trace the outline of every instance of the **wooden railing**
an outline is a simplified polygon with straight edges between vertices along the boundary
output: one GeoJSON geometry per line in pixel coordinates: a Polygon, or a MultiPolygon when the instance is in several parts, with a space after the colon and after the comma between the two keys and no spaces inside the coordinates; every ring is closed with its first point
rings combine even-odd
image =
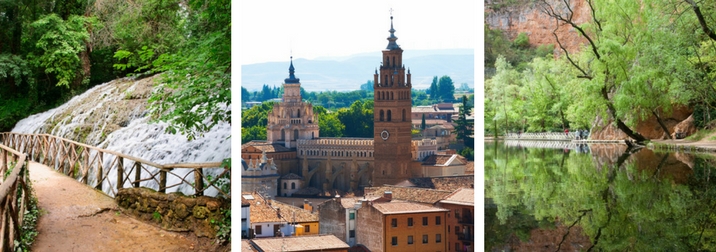
{"type": "Polygon", "coordinates": [[[26,164],[26,155],[0,144],[0,149],[2,162],[0,165],[0,173],[4,177],[0,186],[0,251],[15,251],[15,240],[18,240],[23,236],[21,235],[25,210],[27,209],[30,198],[31,191],[27,182],[29,179],[26,164]],[[8,174],[9,169],[13,169],[8,174]]]}
{"type": "Polygon", "coordinates": [[[170,188],[175,188],[179,190],[183,187],[192,187],[194,195],[204,195],[207,189],[212,188],[216,189],[218,193],[230,199],[230,190],[223,190],[219,179],[223,176],[230,174],[230,170],[219,162],[207,163],[159,164],[113,151],[107,150],[59,137],[46,134],[24,134],[8,132],[10,133],[0,133],[0,142],[22,153],[26,153],[32,161],[41,163],[93,187],[102,190],[103,183],[107,183],[108,194],[113,197],[119,189],[126,187],[149,187],[163,193],[170,188]],[[178,183],[167,185],[168,175],[179,179],[178,183]],[[215,175],[210,179],[206,174],[209,169],[215,169],[215,175]],[[156,181],[156,185],[150,183],[156,181]]]}

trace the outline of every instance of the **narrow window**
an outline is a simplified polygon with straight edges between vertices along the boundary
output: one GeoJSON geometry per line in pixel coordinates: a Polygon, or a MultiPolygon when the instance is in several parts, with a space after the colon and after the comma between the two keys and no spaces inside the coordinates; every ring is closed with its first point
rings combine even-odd
{"type": "Polygon", "coordinates": [[[397,227],[397,220],[396,218],[392,218],[391,221],[391,227],[397,227]]]}
{"type": "Polygon", "coordinates": [[[402,111],[402,121],[406,121],[406,111],[404,108],[402,111]]]}
{"type": "Polygon", "coordinates": [[[349,238],[354,238],[355,236],[355,230],[350,230],[349,233],[349,238]]]}
{"type": "Polygon", "coordinates": [[[349,216],[350,221],[351,220],[355,219],[355,213],[350,213],[349,216]]]}
{"type": "Polygon", "coordinates": [[[391,111],[392,110],[387,110],[387,121],[391,121],[391,113],[392,115],[391,111]]]}
{"type": "Polygon", "coordinates": [[[309,233],[310,231],[310,225],[304,225],[305,229],[304,232],[309,233]]]}
{"type": "Polygon", "coordinates": [[[292,184],[291,189],[295,189],[295,182],[292,182],[292,184]]]}
{"type": "Polygon", "coordinates": [[[441,234],[436,234],[436,243],[441,243],[441,234]]]}
{"type": "Polygon", "coordinates": [[[422,218],[423,224],[423,226],[427,226],[428,224],[428,217],[424,217],[422,218]]]}
{"type": "Polygon", "coordinates": [[[384,111],[382,110],[381,109],[379,115],[380,113],[380,119],[378,120],[383,121],[384,121],[384,111]]]}
{"type": "Polygon", "coordinates": [[[413,236],[411,235],[409,236],[408,237],[408,243],[406,244],[410,245],[413,244],[413,236]]]}
{"type": "Polygon", "coordinates": [[[392,237],[391,241],[392,239],[391,243],[393,246],[397,246],[398,242],[397,237],[392,237]]]}
{"type": "Polygon", "coordinates": [[[422,238],[422,242],[423,244],[427,244],[428,242],[428,235],[423,235],[422,238]]]}
{"type": "Polygon", "coordinates": [[[287,184],[288,183],[284,182],[283,187],[283,189],[287,189],[287,184]]]}
{"type": "Polygon", "coordinates": [[[440,225],[441,224],[441,220],[440,216],[436,216],[436,221],[435,219],[436,225],[440,225]]]}
{"type": "Polygon", "coordinates": [[[408,226],[413,226],[413,218],[408,218],[408,226]]]}

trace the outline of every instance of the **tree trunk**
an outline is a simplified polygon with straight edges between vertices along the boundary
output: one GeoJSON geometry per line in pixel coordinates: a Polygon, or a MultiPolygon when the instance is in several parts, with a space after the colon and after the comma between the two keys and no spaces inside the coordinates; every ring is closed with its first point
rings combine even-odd
{"type": "Polygon", "coordinates": [[[607,103],[608,110],[610,114],[617,124],[617,127],[628,136],[633,139],[638,143],[642,143],[647,140],[646,138],[637,132],[632,130],[618,118],[616,114],[616,110],[613,105],[611,101],[609,100],[608,95],[606,89],[606,85],[601,91],[603,97],[607,103]]]}
{"type": "Polygon", "coordinates": [[[659,124],[663,130],[666,134],[668,138],[673,140],[674,139],[671,135],[671,134],[661,118],[656,112],[655,110],[652,110],[652,113],[656,118],[659,124]]]}

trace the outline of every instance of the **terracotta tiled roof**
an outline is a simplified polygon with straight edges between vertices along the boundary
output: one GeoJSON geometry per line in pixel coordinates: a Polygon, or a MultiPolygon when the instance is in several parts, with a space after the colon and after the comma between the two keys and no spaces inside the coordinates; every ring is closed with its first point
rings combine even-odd
{"type": "Polygon", "coordinates": [[[280,144],[276,143],[270,144],[266,142],[260,141],[251,141],[247,143],[242,145],[241,148],[242,150],[250,146],[255,148],[263,152],[271,153],[272,152],[285,152],[292,151],[291,149],[287,148],[280,144]]]}
{"type": "Polygon", "coordinates": [[[444,199],[439,202],[443,203],[456,204],[465,205],[469,205],[474,206],[474,189],[468,188],[461,188],[449,195],[444,199]]]}
{"type": "Polygon", "coordinates": [[[315,251],[335,249],[348,249],[350,246],[333,235],[315,235],[311,236],[300,236],[286,237],[264,238],[254,239],[250,241],[263,251],[315,251]]]}
{"type": "Polygon", "coordinates": [[[242,208],[244,206],[250,206],[250,201],[246,199],[242,196],[241,199],[241,204],[242,208]]]}
{"type": "Polygon", "coordinates": [[[271,205],[275,208],[280,208],[281,216],[288,222],[294,222],[294,215],[295,217],[295,222],[301,223],[302,222],[319,222],[318,212],[316,211],[313,213],[310,211],[278,201],[273,201],[271,205]]]}
{"type": "Polygon", "coordinates": [[[281,177],[281,179],[299,179],[299,180],[303,179],[303,177],[293,173],[289,173],[281,177]]]}
{"type": "Polygon", "coordinates": [[[378,197],[383,196],[385,191],[392,191],[392,200],[401,200],[421,203],[426,204],[433,204],[444,198],[453,191],[444,191],[431,189],[421,188],[407,187],[385,186],[380,187],[367,187],[363,190],[367,196],[374,197],[378,197]]]}
{"type": "Polygon", "coordinates": [[[467,161],[465,165],[465,173],[468,174],[474,174],[474,161],[467,161]]]}
{"type": "Polygon", "coordinates": [[[422,162],[424,164],[422,165],[437,166],[460,165],[465,163],[466,159],[458,154],[454,154],[450,155],[450,154],[445,155],[441,154],[434,154],[424,158],[422,162]],[[455,156],[454,160],[453,156],[455,156]]]}
{"type": "Polygon", "coordinates": [[[413,178],[409,179],[410,182],[422,188],[430,188],[440,190],[446,190],[452,192],[460,188],[474,188],[475,179],[475,175],[463,175],[461,176],[432,177],[417,178],[413,178]]]}
{"type": "Polygon", "coordinates": [[[241,251],[256,251],[251,245],[249,241],[250,240],[241,240],[241,251]]]}
{"type": "Polygon", "coordinates": [[[252,223],[279,222],[283,222],[283,220],[279,218],[277,213],[275,209],[267,203],[271,201],[265,201],[263,197],[256,193],[252,193],[253,200],[247,200],[251,203],[250,210],[250,222],[252,223]]]}
{"type": "Polygon", "coordinates": [[[395,214],[414,213],[435,212],[448,211],[448,210],[424,204],[409,202],[392,201],[390,202],[378,203],[374,203],[373,206],[374,208],[384,214],[395,214]]]}

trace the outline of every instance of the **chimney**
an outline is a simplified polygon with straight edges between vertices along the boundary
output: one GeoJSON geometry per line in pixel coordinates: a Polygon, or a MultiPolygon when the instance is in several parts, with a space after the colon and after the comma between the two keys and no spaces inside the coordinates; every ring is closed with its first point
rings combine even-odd
{"type": "Polygon", "coordinates": [[[308,200],[306,199],[304,199],[303,208],[305,210],[310,210],[309,207],[308,200]]]}
{"type": "Polygon", "coordinates": [[[336,195],[334,198],[334,200],[338,202],[339,203],[341,203],[341,199],[340,195],[336,195]]]}
{"type": "Polygon", "coordinates": [[[315,212],[313,211],[313,207],[312,202],[309,202],[309,206],[311,213],[315,212]]]}
{"type": "Polygon", "coordinates": [[[385,191],[383,197],[384,198],[388,200],[389,201],[393,200],[392,199],[392,192],[390,191],[385,191]]]}
{"type": "Polygon", "coordinates": [[[277,216],[279,218],[281,218],[281,215],[280,208],[276,208],[277,216]]]}

